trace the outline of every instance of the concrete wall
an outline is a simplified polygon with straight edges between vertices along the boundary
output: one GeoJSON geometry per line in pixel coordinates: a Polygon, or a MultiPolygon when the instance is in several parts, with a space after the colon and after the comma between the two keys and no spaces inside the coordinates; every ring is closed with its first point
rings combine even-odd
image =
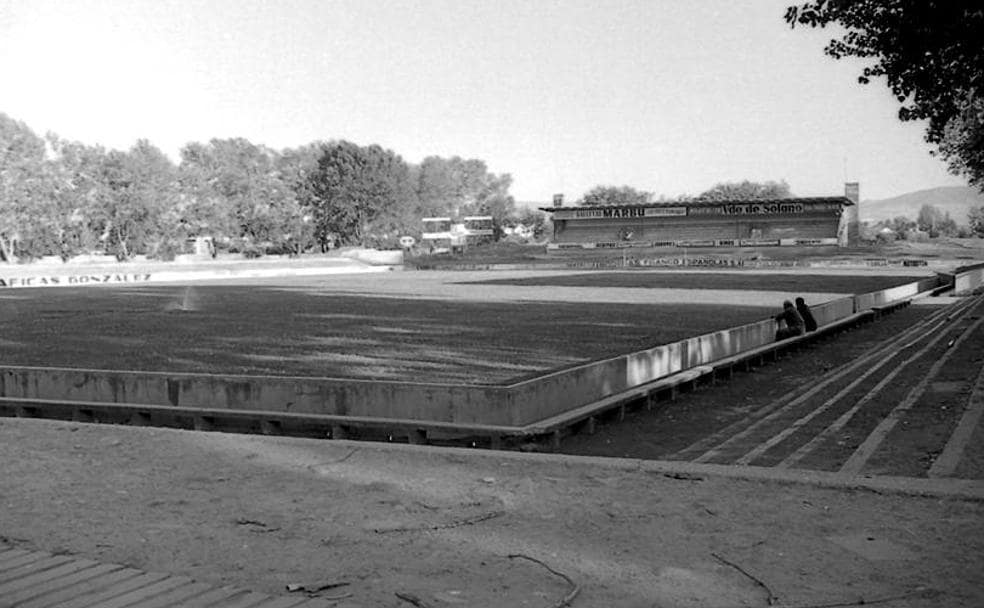
{"type": "Polygon", "coordinates": [[[505,387],[362,381],[346,379],[165,373],[54,368],[0,367],[0,396],[48,399],[58,399],[221,409],[398,418],[463,423],[516,424],[515,409],[505,387]]]}
{"type": "MultiPolygon", "coordinates": [[[[775,341],[776,323],[771,319],[753,323],[696,337],[547,375],[513,386],[518,390],[517,403],[521,408],[524,401],[536,413],[532,416],[520,416],[521,419],[533,421],[554,415],[665,376],[732,356],[775,341]]],[[[931,289],[939,283],[938,277],[930,277],[916,282],[857,296],[842,298],[811,306],[815,318],[821,327],[875,306],[897,301],[931,289]]]]}
{"type": "Polygon", "coordinates": [[[934,276],[884,290],[854,296],[855,312],[859,312],[890,303],[900,301],[931,290],[942,284],[940,276],[934,276]]]}
{"type": "MultiPolygon", "coordinates": [[[[533,423],[680,371],[710,363],[773,342],[776,325],[772,318],[563,370],[508,386],[489,386],[367,381],[325,378],[188,374],[46,368],[0,367],[0,392],[1,396],[127,403],[386,418],[469,424],[520,426],[533,423]]],[[[811,307],[820,327],[874,306],[909,297],[934,287],[938,279],[934,278],[871,293],[829,301],[811,307]]],[[[984,268],[968,274],[966,282],[984,283],[984,268]]]]}
{"type": "Polygon", "coordinates": [[[820,327],[834,322],[847,317],[855,312],[855,301],[853,297],[846,297],[819,304],[810,306],[814,318],[820,327]]]}
{"type": "Polygon", "coordinates": [[[954,293],[958,295],[963,295],[971,293],[976,289],[984,286],[984,266],[978,268],[974,268],[957,273],[954,278],[954,293]]]}
{"type": "Polygon", "coordinates": [[[845,196],[855,204],[844,208],[842,215],[844,226],[843,241],[842,245],[855,246],[859,243],[860,233],[860,190],[858,182],[849,182],[845,184],[845,196]]]}
{"type": "Polygon", "coordinates": [[[855,310],[858,312],[871,309],[871,308],[900,300],[914,296],[919,292],[919,286],[918,282],[911,283],[887,289],[855,296],[855,310]]]}
{"type": "Polygon", "coordinates": [[[510,386],[509,390],[514,394],[516,407],[522,410],[518,417],[526,423],[531,423],[559,414],[663,377],[717,360],[774,341],[775,323],[770,319],[696,337],[556,372],[510,386]]]}
{"type": "Polygon", "coordinates": [[[948,280],[947,278],[938,274],[936,276],[924,278],[917,282],[917,286],[918,292],[923,293],[937,288],[945,284],[948,280]]]}

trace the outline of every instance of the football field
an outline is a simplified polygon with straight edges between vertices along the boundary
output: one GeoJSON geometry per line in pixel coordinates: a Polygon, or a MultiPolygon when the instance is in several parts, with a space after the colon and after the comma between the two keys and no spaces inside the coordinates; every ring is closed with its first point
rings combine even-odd
{"type": "Polygon", "coordinates": [[[620,272],[529,271],[501,272],[406,272],[378,274],[240,280],[187,284],[19,289],[0,292],[0,340],[6,365],[257,375],[307,376],[454,383],[501,384],[766,318],[777,311],[782,300],[801,295],[812,303],[909,282],[913,275],[823,273],[814,275],[786,273],[644,271],[620,272]]]}

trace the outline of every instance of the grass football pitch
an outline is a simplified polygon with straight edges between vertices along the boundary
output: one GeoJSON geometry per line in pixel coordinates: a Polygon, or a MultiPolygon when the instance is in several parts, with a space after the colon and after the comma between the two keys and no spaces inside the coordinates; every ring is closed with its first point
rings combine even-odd
{"type": "MultiPolygon", "coordinates": [[[[0,294],[0,345],[5,365],[232,374],[343,377],[378,380],[466,383],[505,383],[766,318],[774,312],[771,308],[713,303],[627,303],[588,301],[491,301],[385,294],[338,292],[327,279],[306,286],[295,281],[261,280],[249,284],[167,285],[6,290],[0,294]]],[[[694,284],[722,288],[761,288],[775,283],[736,283],[732,275],[701,273],[660,273],[588,273],[515,279],[550,290],[554,284],[600,291],[612,287],[650,287],[695,289],[694,284]]],[[[790,275],[782,277],[783,287],[791,290],[860,292],[911,281],[909,277],[825,277],[790,275]]],[[[494,289],[510,289],[506,283],[494,289]]]]}

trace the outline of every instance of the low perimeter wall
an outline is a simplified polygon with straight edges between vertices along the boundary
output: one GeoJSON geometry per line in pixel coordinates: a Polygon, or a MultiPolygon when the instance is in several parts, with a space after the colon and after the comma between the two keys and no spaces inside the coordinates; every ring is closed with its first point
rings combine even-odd
{"type": "MultiPolygon", "coordinates": [[[[191,374],[19,367],[0,367],[0,396],[278,412],[384,418],[466,424],[521,426],[531,424],[669,375],[730,357],[774,341],[776,325],[772,318],[560,371],[511,385],[493,386],[371,381],[325,378],[191,374]]],[[[940,280],[936,277],[888,289],[826,302],[811,307],[820,327],[870,308],[908,298],[936,287],[940,280]]]]}
{"type": "Polygon", "coordinates": [[[984,264],[980,264],[975,266],[959,269],[954,276],[954,293],[958,295],[962,295],[971,293],[984,285],[984,264]]]}
{"type": "Polygon", "coordinates": [[[0,367],[0,396],[44,399],[120,403],[327,415],[391,418],[482,424],[516,424],[509,399],[505,398],[506,387],[444,384],[408,383],[325,378],[196,374],[22,367],[0,367]]]}
{"type": "Polygon", "coordinates": [[[910,298],[916,295],[933,289],[940,284],[940,277],[933,277],[887,289],[860,295],[854,296],[855,304],[855,312],[867,310],[893,302],[910,298]]]}

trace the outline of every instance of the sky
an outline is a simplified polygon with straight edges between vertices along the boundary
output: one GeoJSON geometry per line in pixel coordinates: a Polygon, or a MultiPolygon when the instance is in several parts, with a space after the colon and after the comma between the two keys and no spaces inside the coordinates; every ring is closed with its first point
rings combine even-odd
{"type": "Polygon", "coordinates": [[[785,180],[797,196],[842,195],[844,181],[860,181],[862,199],[879,199],[937,186],[967,185],[930,154],[923,140],[924,123],[897,120],[898,105],[882,80],[864,86],[856,82],[864,63],[828,58],[822,49],[835,30],[792,29],[781,19],[790,0],[417,0],[0,0],[0,111],[41,133],[122,150],[145,138],[175,159],[187,142],[237,136],[278,149],[331,140],[382,145],[414,164],[431,155],[482,159],[492,172],[512,174],[515,199],[545,204],[557,192],[571,202],[596,185],[627,185],[662,196],[695,195],[721,182],[785,180]]]}

